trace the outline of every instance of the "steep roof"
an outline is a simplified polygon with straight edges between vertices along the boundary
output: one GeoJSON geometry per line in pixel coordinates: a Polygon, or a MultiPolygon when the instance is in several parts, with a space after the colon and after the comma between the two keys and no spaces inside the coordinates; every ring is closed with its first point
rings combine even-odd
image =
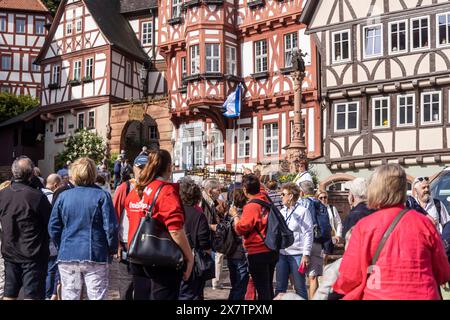
{"type": "Polygon", "coordinates": [[[49,11],[45,5],[39,0],[0,0],[0,9],[20,10],[31,11],[45,12],[49,12],[49,11]]]}
{"type": "MultiPolygon", "coordinates": [[[[128,53],[137,58],[143,61],[147,61],[149,58],[143,49],[128,21],[120,12],[121,4],[120,0],[82,0],[85,4],[102,33],[104,35],[111,46],[115,47],[126,53],[128,53]]],[[[36,60],[38,62],[42,60],[47,52],[62,16],[67,0],[62,0],[59,6],[53,23],[44,45],[36,60]]]]}
{"type": "Polygon", "coordinates": [[[300,17],[300,22],[306,25],[309,25],[317,7],[320,1],[318,0],[308,0],[304,8],[300,17]]]}
{"type": "Polygon", "coordinates": [[[157,0],[120,0],[121,5],[120,6],[120,13],[125,14],[135,13],[140,12],[149,11],[150,9],[157,8],[158,6],[157,0]]]}
{"type": "Polygon", "coordinates": [[[143,60],[148,60],[148,58],[129,23],[124,16],[120,14],[120,0],[99,1],[97,0],[83,0],[103,34],[109,41],[112,46],[115,46],[132,55],[143,60]]]}

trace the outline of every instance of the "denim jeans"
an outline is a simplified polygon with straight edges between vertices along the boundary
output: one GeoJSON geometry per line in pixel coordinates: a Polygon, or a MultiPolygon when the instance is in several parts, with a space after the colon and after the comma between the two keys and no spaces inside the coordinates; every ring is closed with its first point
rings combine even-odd
{"type": "Polygon", "coordinates": [[[245,298],[249,276],[248,265],[247,260],[245,257],[242,259],[227,259],[227,263],[229,271],[230,276],[231,288],[229,295],[228,300],[244,300],[245,298]]]}
{"type": "Polygon", "coordinates": [[[284,255],[280,254],[278,262],[276,266],[276,285],[275,296],[279,293],[286,293],[288,286],[289,275],[291,274],[294,282],[294,287],[297,294],[306,300],[308,297],[306,287],[306,280],[305,275],[298,272],[299,265],[303,255],[284,255]]]}
{"type": "Polygon", "coordinates": [[[48,261],[48,265],[46,281],[46,299],[51,299],[52,295],[56,294],[56,287],[59,280],[59,274],[57,262],[57,256],[50,256],[48,261]]]}

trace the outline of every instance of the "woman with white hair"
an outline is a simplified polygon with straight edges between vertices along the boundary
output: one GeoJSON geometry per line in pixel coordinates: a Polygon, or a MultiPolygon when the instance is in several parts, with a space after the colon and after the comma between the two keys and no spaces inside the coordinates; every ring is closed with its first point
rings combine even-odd
{"type": "Polygon", "coordinates": [[[118,224],[110,194],[95,185],[95,181],[97,173],[94,161],[88,158],[79,158],[69,168],[71,178],[76,187],[60,194],[53,207],[48,228],[50,237],[58,247],[58,256],[57,260],[62,289],[62,300],[79,300],[84,282],[87,290],[87,295],[90,300],[102,300],[107,299],[108,283],[108,265],[112,260],[112,256],[118,252],[118,224]]]}
{"type": "Polygon", "coordinates": [[[367,197],[368,207],[378,211],[358,221],[352,232],[352,236],[347,249],[344,254],[339,271],[339,278],[332,288],[336,293],[344,295],[345,300],[440,300],[439,286],[450,280],[450,265],[447,260],[442,240],[432,221],[422,214],[414,210],[405,207],[407,184],[406,173],[400,165],[390,164],[378,167],[369,179],[367,197]]]}

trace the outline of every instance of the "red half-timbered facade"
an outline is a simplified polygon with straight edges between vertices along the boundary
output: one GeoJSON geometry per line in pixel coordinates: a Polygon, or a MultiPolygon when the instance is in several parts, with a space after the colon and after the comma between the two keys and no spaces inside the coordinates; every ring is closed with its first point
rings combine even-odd
{"type": "Polygon", "coordinates": [[[1,92],[9,92],[18,95],[30,95],[38,98],[40,94],[41,74],[39,66],[34,63],[44,43],[47,32],[46,26],[51,22],[52,18],[48,10],[40,0],[6,0],[0,2],[0,88],[1,92]]]}
{"type": "Polygon", "coordinates": [[[159,48],[167,63],[167,87],[172,120],[175,126],[172,139],[175,145],[174,154],[176,164],[181,170],[196,167],[214,167],[218,169],[235,169],[230,167],[237,159],[238,167],[262,165],[274,171],[278,168],[266,165],[277,165],[285,156],[284,147],[290,143],[293,127],[294,86],[291,76],[291,52],[298,47],[309,54],[306,58],[307,73],[303,86],[302,111],[305,127],[305,136],[309,158],[321,157],[321,136],[320,109],[317,97],[317,66],[316,51],[309,36],[304,35],[305,26],[298,22],[304,4],[302,0],[274,1],[192,0],[184,3],[178,0],[159,0],[159,48]],[[244,91],[241,117],[234,122],[222,116],[221,107],[227,97],[239,83],[243,83],[244,91]]]}

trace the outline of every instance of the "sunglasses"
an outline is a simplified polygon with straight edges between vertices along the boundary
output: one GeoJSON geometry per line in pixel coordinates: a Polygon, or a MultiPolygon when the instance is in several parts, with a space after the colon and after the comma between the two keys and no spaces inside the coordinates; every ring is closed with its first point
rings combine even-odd
{"type": "Polygon", "coordinates": [[[323,196],[318,198],[320,200],[324,200],[328,198],[327,196],[323,196]]]}
{"type": "Polygon", "coordinates": [[[416,179],[420,182],[424,182],[423,181],[429,182],[429,177],[419,177],[416,179]]]}
{"type": "Polygon", "coordinates": [[[288,193],[281,193],[282,196],[285,197],[283,196],[288,196],[290,194],[288,193]]]}

